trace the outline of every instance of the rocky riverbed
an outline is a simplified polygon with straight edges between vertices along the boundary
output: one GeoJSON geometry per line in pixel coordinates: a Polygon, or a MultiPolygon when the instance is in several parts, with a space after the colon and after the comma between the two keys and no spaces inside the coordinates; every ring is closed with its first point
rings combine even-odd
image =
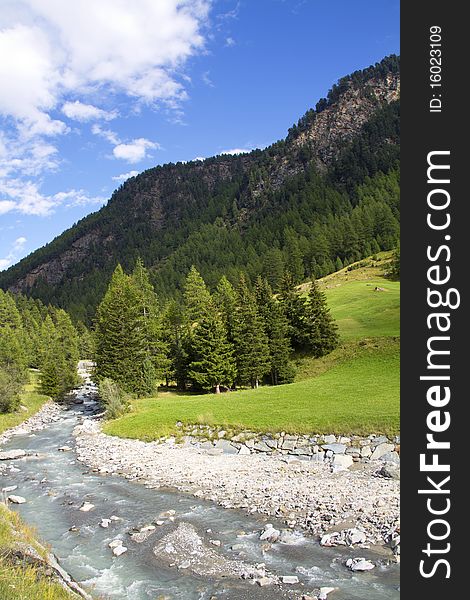
{"type": "Polygon", "coordinates": [[[218,453],[188,445],[182,446],[171,442],[151,443],[108,436],[101,432],[99,422],[88,419],[74,429],[78,459],[95,472],[119,475],[152,488],[171,488],[213,501],[226,508],[242,509],[250,513],[258,513],[283,519],[289,528],[302,528],[323,538],[325,545],[346,544],[346,534],[329,537],[325,534],[357,527],[365,533],[363,544],[389,544],[398,552],[396,541],[399,530],[399,480],[388,477],[387,464],[379,461],[354,465],[351,469],[335,470],[329,464],[303,460],[291,457],[256,454],[247,455],[218,453]]]}

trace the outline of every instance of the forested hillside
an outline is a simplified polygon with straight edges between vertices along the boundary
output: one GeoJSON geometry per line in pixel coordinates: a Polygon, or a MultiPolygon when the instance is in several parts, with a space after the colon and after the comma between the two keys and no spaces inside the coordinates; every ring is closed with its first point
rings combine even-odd
{"type": "Polygon", "coordinates": [[[274,291],[278,291],[285,269],[291,273],[296,283],[313,276],[321,277],[365,256],[395,247],[399,237],[399,58],[391,55],[376,65],[345,77],[291,128],[286,138],[265,149],[238,156],[219,156],[200,161],[159,166],[130,179],[115,191],[107,205],[0,275],[0,287],[25,294],[68,310],[74,320],[90,323],[118,262],[127,272],[132,270],[139,255],[148,269],[157,294],[163,299],[181,295],[183,279],[194,264],[212,290],[223,274],[234,284],[243,270],[253,282],[258,275],[265,277],[274,291]]]}

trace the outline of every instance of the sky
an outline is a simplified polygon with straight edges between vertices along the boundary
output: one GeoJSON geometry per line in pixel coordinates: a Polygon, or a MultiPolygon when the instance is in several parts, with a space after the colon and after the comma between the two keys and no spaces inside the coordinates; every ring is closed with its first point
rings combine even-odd
{"type": "Polygon", "coordinates": [[[318,101],[341,76],[379,61],[386,55],[399,52],[399,0],[98,0],[0,0],[0,270],[5,269],[51,240],[86,215],[104,205],[117,187],[127,178],[156,165],[262,148],[286,136],[287,129],[318,101]]]}

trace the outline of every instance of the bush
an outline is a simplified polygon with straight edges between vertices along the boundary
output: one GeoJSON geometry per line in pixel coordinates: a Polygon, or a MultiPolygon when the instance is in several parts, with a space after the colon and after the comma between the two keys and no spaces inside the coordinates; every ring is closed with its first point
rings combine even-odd
{"type": "Polygon", "coordinates": [[[2,367],[0,370],[0,413],[6,413],[15,411],[20,406],[20,395],[23,385],[23,377],[20,371],[11,367],[2,367]]]}
{"type": "Polygon", "coordinates": [[[105,410],[105,415],[107,419],[114,419],[124,414],[129,411],[130,407],[129,397],[127,393],[122,390],[118,384],[109,378],[104,378],[99,384],[99,395],[105,410]]]}

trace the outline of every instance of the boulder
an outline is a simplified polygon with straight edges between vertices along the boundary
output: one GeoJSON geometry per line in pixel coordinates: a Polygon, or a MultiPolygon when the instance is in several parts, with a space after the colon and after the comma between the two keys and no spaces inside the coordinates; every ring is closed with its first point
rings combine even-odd
{"type": "Polygon", "coordinates": [[[330,444],[325,444],[321,447],[326,451],[330,450],[331,451],[335,454],[344,454],[346,450],[346,445],[344,444],[337,443],[334,443],[330,444]]]}
{"type": "Polygon", "coordinates": [[[251,453],[250,449],[244,444],[242,444],[239,449],[238,454],[241,455],[250,455],[251,453]]]}
{"type": "Polygon", "coordinates": [[[113,554],[118,557],[119,556],[123,554],[128,551],[127,547],[123,546],[124,545],[120,545],[118,546],[113,548],[113,554]]]}
{"type": "Polygon", "coordinates": [[[24,497],[16,495],[9,495],[8,497],[8,501],[14,504],[21,504],[26,503],[26,499],[24,497]]]}
{"type": "Polygon", "coordinates": [[[356,528],[352,528],[346,531],[346,539],[348,544],[351,545],[358,544],[362,544],[366,542],[366,533],[356,528]]]}
{"type": "Polygon", "coordinates": [[[346,565],[351,571],[355,572],[359,572],[368,571],[374,569],[375,565],[371,562],[366,560],[367,559],[360,557],[355,558],[351,558],[346,561],[346,565]]]}
{"type": "Polygon", "coordinates": [[[351,455],[335,454],[333,460],[333,464],[334,470],[344,470],[349,468],[353,463],[353,459],[351,455]]]}
{"type": "Polygon", "coordinates": [[[259,539],[262,541],[267,541],[271,543],[275,543],[280,537],[280,531],[274,528],[272,524],[266,524],[265,528],[262,532],[259,539]]]}
{"type": "Polygon", "coordinates": [[[394,444],[392,444],[384,442],[377,445],[372,454],[370,457],[371,460],[378,460],[380,459],[386,454],[393,451],[395,447],[394,444]]]}
{"type": "Polygon", "coordinates": [[[335,591],[336,588],[330,587],[320,587],[320,593],[318,597],[319,600],[327,600],[327,595],[334,591],[335,591]]]}
{"type": "Polygon", "coordinates": [[[21,449],[11,449],[13,450],[4,451],[0,451],[0,461],[3,460],[12,460],[20,458],[26,456],[26,451],[21,449]]]}
{"type": "Polygon", "coordinates": [[[85,501],[79,509],[79,510],[83,512],[87,512],[91,511],[94,507],[95,506],[91,503],[85,501]]]}

